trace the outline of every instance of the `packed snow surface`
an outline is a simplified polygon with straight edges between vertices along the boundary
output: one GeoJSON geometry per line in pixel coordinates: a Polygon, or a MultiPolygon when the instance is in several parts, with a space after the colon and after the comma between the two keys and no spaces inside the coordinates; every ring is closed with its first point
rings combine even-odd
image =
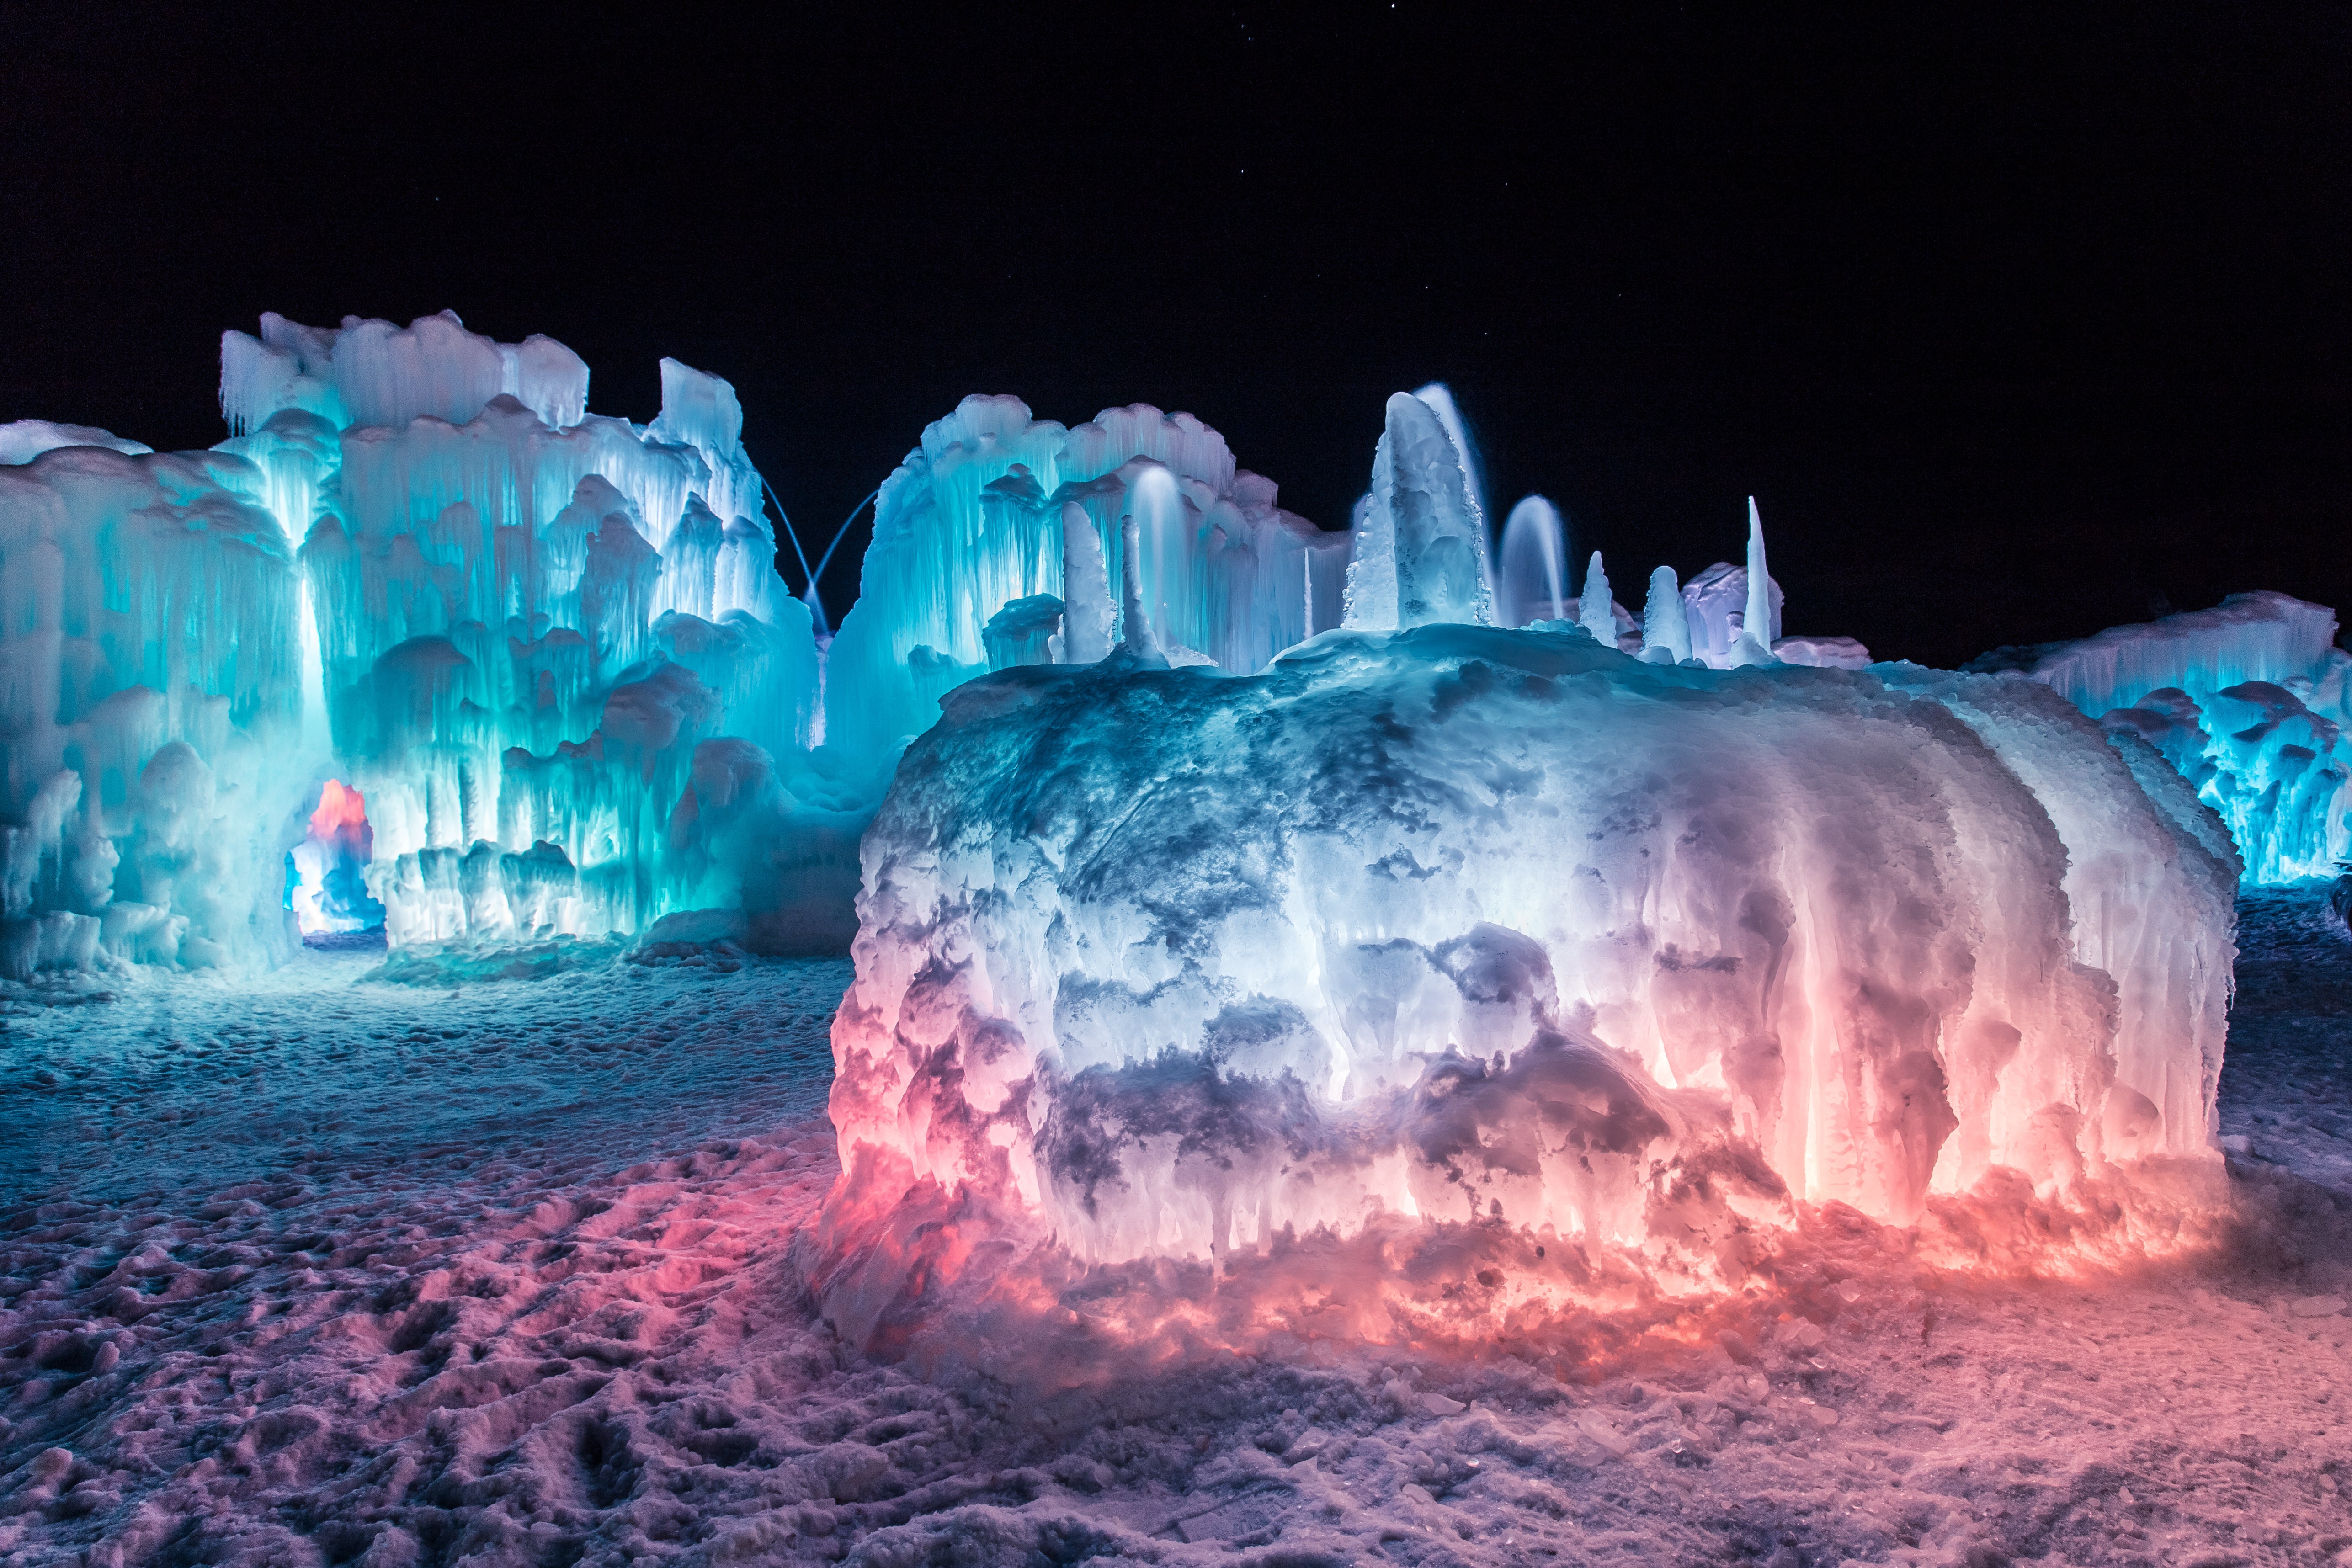
{"type": "Polygon", "coordinates": [[[2160,751],[2226,821],[2243,859],[2249,883],[2275,884],[2333,873],[2352,850],[2345,786],[2352,775],[2352,753],[2343,745],[2343,730],[2352,720],[2352,656],[2335,645],[2338,622],[2332,609],[2267,591],[2232,595],[2217,607],[2100,632],[2080,642],[1997,650],[1970,664],[1971,669],[2022,671],[2110,727],[2138,735],[2160,751]]]}
{"type": "Polygon", "coordinates": [[[909,749],[866,846],[856,980],[836,1022],[833,1113],[848,1173],[828,1218],[843,1264],[826,1297],[852,1338],[898,1333],[992,1231],[1052,1244],[1086,1265],[1167,1258],[1234,1268],[1312,1237],[1378,1239],[1391,1254],[1319,1265],[1361,1276],[1329,1333],[1368,1333],[1382,1291],[1413,1297],[1412,1312],[1471,1311],[1443,1287],[1486,1269],[1509,1282],[1476,1312],[1736,1284],[1754,1235],[1822,1202],[1909,1225],[1937,1202],[2063,1197],[2115,1216],[2119,1245],[2171,1246],[2184,1183],[2210,1170],[2230,972],[2235,863],[2220,826],[2160,760],[2031,684],[1891,666],[1881,673],[1654,665],[1564,632],[1438,623],[1403,633],[1326,633],[1248,680],[1118,656],[1094,669],[1012,669],[951,695],[941,725],[909,749]],[[1454,1268],[1415,1283],[1392,1249],[1457,1236],[1454,1268]],[[2166,1193],[2145,1213],[2116,1198],[2166,1193]]]}
{"type": "MultiPolygon", "coordinates": [[[[1780,1239],[1739,1293],[1479,1343],[1337,1342],[1273,1324],[1248,1353],[1192,1355],[1166,1345],[1049,1365],[877,1364],[845,1347],[810,1305],[798,1257],[836,1172],[832,1128],[806,1117],[826,1092],[824,1026],[846,972],[841,964],[586,965],[539,979],[413,987],[367,981],[383,955],[308,953],[259,987],[132,977],[9,988],[0,1140],[0,1560],[10,1563],[1045,1562],[1528,1563],[2284,1564],[2328,1561],[2347,1544],[2352,1275],[2352,950],[2313,893],[2250,894],[2222,1116],[2235,1213],[2203,1247],[2155,1265],[2053,1281],[1932,1267],[1926,1239],[1827,1207],[1780,1239]]],[[[1181,1281],[1205,1322],[1229,1293],[1203,1269],[1181,1281]]]]}

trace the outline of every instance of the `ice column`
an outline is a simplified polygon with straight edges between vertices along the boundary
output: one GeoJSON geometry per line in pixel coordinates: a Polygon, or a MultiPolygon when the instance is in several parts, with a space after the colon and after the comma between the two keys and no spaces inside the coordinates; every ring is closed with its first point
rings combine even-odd
{"type": "Polygon", "coordinates": [[[1601,646],[1613,648],[1617,645],[1613,600],[1600,550],[1591,553],[1579,604],[1579,622],[1601,646]]]}
{"type": "Polygon", "coordinates": [[[1685,604],[1673,568],[1661,565],[1652,572],[1643,618],[1643,656],[1647,662],[1675,664],[1691,657],[1690,633],[1685,604]]]}
{"type": "Polygon", "coordinates": [[[1113,613],[1101,541],[1084,508],[1075,502],[1065,502],[1061,509],[1064,605],[1059,663],[1092,664],[1106,656],[1110,650],[1113,613]]]}
{"type": "Polygon", "coordinates": [[[1566,581],[1564,528],[1558,509],[1542,496],[1528,496],[1513,507],[1503,529],[1496,591],[1498,622],[1514,626],[1565,618],[1566,581]]]}

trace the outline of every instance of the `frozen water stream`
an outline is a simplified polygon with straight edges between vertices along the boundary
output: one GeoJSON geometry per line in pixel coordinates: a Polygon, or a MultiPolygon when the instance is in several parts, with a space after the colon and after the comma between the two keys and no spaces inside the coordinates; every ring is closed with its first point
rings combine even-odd
{"type": "Polygon", "coordinates": [[[616,967],[539,980],[423,989],[356,984],[373,956],[334,956],[243,997],[185,985],[6,1016],[4,1143],[13,1207],[0,1214],[0,1563],[796,1562],[1524,1563],[2300,1563],[2338,1561],[2352,1543],[2352,1367],[2336,1298],[2352,1293],[2351,952],[2306,891],[2250,897],[2221,1122],[2247,1225],[2210,1257],[2125,1279],[2013,1282],[1934,1276],[1864,1222],[1811,1224],[1779,1261],[1771,1288],[1598,1346],[1583,1365],[1528,1344],[1465,1355],[1346,1345],[1139,1368],[1067,1388],[858,1359],[814,1321],[793,1255],[836,1171],[831,1126],[813,1116],[827,1070],[823,1030],[846,966],[751,965],[733,973],[616,967]]]}

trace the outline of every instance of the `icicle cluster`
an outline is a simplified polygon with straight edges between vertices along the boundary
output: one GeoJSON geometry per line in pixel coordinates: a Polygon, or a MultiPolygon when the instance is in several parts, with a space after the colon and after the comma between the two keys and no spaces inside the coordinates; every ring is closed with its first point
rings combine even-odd
{"type": "Polygon", "coordinates": [[[2080,642],[1996,651],[1970,664],[1970,670],[2018,670],[2052,687],[2113,731],[2144,739],[2178,770],[2226,823],[2241,852],[2249,883],[2276,883],[2336,873],[2352,852],[2352,819],[2347,812],[2352,754],[2343,734],[2352,724],[2352,655],[2336,646],[2336,616],[2327,608],[2272,591],[2232,595],[2215,608],[2107,630],[2080,642]]]}

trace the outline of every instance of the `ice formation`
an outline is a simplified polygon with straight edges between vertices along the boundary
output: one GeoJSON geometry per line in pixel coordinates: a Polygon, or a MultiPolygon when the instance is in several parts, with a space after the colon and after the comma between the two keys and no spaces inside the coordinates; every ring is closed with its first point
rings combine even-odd
{"type": "Polygon", "coordinates": [[[264,503],[264,477],[250,462],[224,453],[151,454],[86,429],[7,427],[10,448],[37,454],[0,471],[0,973],[21,979],[41,967],[89,967],[104,956],[205,967],[286,947],[282,875],[285,822],[307,808],[278,764],[299,736],[299,581],[289,540],[264,503]]]}
{"type": "Polygon", "coordinates": [[[1514,506],[1503,528],[1496,580],[1497,618],[1500,624],[1517,627],[1541,621],[1567,619],[1565,528],[1556,506],[1541,496],[1528,496],[1514,506]]]}
{"type": "Polygon", "coordinates": [[[1029,1235],[1087,1266],[1263,1256],[1309,1235],[1388,1246],[1399,1223],[1464,1225],[1467,1258],[1505,1234],[1549,1238],[1557,1255],[1535,1286],[1574,1295],[1628,1256],[1638,1278],[1703,1285],[1737,1272],[1743,1230],[1786,1218],[1792,1198],[1909,1224],[1934,1200],[2018,1180],[2057,1197],[2209,1165],[2232,953],[2235,852],[2217,820],[2147,745],[2102,729],[2030,683],[1905,667],[1801,669],[1867,658],[1843,639],[1790,646],[1752,504],[1747,568],[1654,575],[1641,623],[1613,601],[1597,553],[1573,621],[1495,628],[1462,465],[1424,401],[1392,398],[1347,575],[1346,629],[1316,636],[1252,677],[1164,666],[1144,644],[1094,667],[1011,667],[948,695],[945,720],[909,749],[866,846],[856,979],[836,1020],[834,1110],[845,1172],[828,1213],[831,1310],[860,1336],[969,1263],[981,1231],[1029,1235]]]}
{"type": "Polygon", "coordinates": [[[645,933],[669,917],[725,911],[744,940],[786,947],[847,941],[856,841],[907,740],[930,727],[948,692],[989,671],[1105,659],[1250,674],[1325,630],[1572,619],[1652,662],[1863,664],[1868,655],[1843,640],[1782,638],[1752,506],[1748,568],[1713,567],[1679,591],[1666,570],[1639,622],[1612,598],[1597,554],[1585,596],[1566,598],[1559,514],[1537,497],[1515,508],[1495,570],[1478,466],[1458,409],[1442,383],[1388,400],[1369,494],[1349,535],[1328,534],[1276,506],[1275,485],[1237,466],[1223,437],[1193,416],[1131,404],[1066,430],[1009,397],[967,398],[878,489],[860,598],[835,636],[782,585],[733,388],[675,361],[662,361],[662,411],[649,425],[588,413],[588,367],[551,338],[499,344],[446,312],[402,326],[355,318],[319,329],[265,315],[257,336],[224,334],[220,403],[232,434],[214,453],[159,455],[100,430],[26,422],[0,432],[9,558],[6,966],[12,974],[123,956],[196,964],[270,956],[298,936],[380,919],[393,945],[645,933]]]}
{"type": "Polygon", "coordinates": [[[2050,1192],[2209,1153],[2230,975],[2235,862],[2210,818],[2158,760],[2029,685],[1960,674],[1657,666],[1599,646],[1584,633],[1432,623],[1400,633],[1333,632],[1244,680],[1192,670],[1022,668],[966,687],[908,753],[868,842],[856,980],[835,1024],[840,1234],[909,1233],[892,1207],[950,1203],[1025,1218],[1085,1262],[1243,1254],[1325,1228],[1339,1237],[1402,1217],[1530,1229],[1560,1248],[1627,1249],[1693,1275],[1791,1196],[1901,1222],[2005,1169],[2050,1192]]]}
{"type": "Polygon", "coordinates": [[[662,363],[663,410],[649,427],[587,413],[588,368],[552,339],[498,344],[445,313],[404,327],[354,318],[326,329],[265,316],[259,336],[224,334],[220,403],[233,434],[215,452],[158,456],[99,431],[24,423],[1,439],[0,553],[6,564],[7,967],[72,967],[106,953],[190,963],[268,956],[289,941],[288,913],[311,930],[381,915],[394,942],[640,932],[673,912],[737,910],[750,937],[786,946],[845,941],[856,839],[874,794],[853,763],[813,748],[819,661],[808,612],[782,587],[732,387],[671,360],[662,363]],[[363,820],[324,832],[319,821],[364,797],[363,820]],[[371,846],[362,894],[343,875],[362,841],[371,846]]]}
{"type": "Polygon", "coordinates": [[[2330,609],[2272,591],[2232,595],[2215,608],[2104,631],[2080,642],[1998,650],[1971,664],[1970,670],[2018,670],[2055,690],[2107,727],[2142,737],[2175,767],[2225,821],[2242,856],[2248,883],[2276,883],[2333,873],[2352,851],[2345,784],[2352,770],[2352,752],[2341,745],[2344,727],[2352,722],[2352,657],[2335,645],[2337,618],[2330,609]]]}
{"type": "Polygon", "coordinates": [[[1035,418],[1017,398],[972,396],[931,426],[880,490],[859,593],[827,655],[826,739],[859,755],[886,757],[936,721],[940,695],[1002,663],[1097,659],[1126,634],[1116,584],[1129,568],[1124,524],[1132,520],[1142,604],[1157,644],[1173,663],[1207,662],[1235,674],[1255,673],[1282,650],[1336,622],[1348,541],[1277,507],[1274,483],[1237,466],[1223,437],[1194,417],[1139,404],[1107,410],[1075,428],[1035,418]],[[1070,624],[1051,631],[1057,610],[1070,624]]]}

